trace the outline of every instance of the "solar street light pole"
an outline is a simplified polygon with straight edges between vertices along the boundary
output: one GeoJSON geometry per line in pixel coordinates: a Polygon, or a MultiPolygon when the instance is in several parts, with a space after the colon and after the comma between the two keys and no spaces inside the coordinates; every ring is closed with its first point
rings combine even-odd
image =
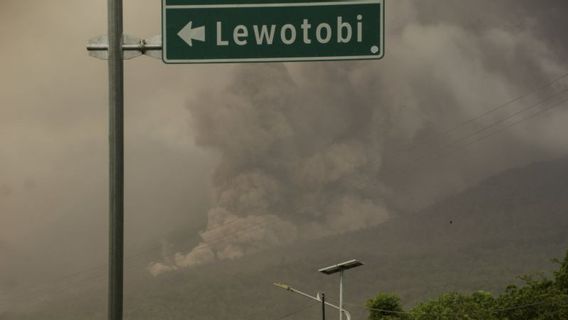
{"type": "Polygon", "coordinates": [[[322,314],[322,320],[326,320],[325,307],[325,293],[321,293],[320,300],[321,298],[322,314]]]}
{"type": "Polygon", "coordinates": [[[339,287],[339,320],[343,320],[343,279],[344,271],[350,269],[363,265],[363,263],[357,260],[353,259],[347,261],[330,266],[319,269],[318,271],[327,275],[330,275],[339,272],[340,276],[339,287]]]}

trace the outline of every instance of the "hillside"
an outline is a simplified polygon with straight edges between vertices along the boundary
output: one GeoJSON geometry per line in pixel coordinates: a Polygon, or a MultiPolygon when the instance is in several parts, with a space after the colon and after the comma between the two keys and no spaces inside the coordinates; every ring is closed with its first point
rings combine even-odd
{"type": "MultiPolygon", "coordinates": [[[[310,305],[310,301],[273,287],[271,283],[277,281],[286,283],[308,292],[325,291],[331,300],[337,300],[337,278],[317,274],[317,268],[350,258],[359,258],[366,266],[348,272],[346,280],[346,302],[355,319],[362,319],[366,313],[361,307],[366,299],[381,291],[398,292],[407,306],[447,290],[469,291],[481,289],[497,292],[521,274],[552,270],[551,258],[563,256],[568,247],[568,158],[555,161],[544,162],[504,172],[420,212],[395,218],[380,226],[355,233],[277,248],[239,260],[229,261],[168,274],[154,278],[142,270],[146,262],[156,258],[157,252],[145,257],[141,264],[129,263],[126,286],[126,319],[279,319],[285,315],[310,305]]],[[[58,293],[58,299],[50,299],[33,310],[3,315],[0,319],[105,319],[105,278],[91,279],[87,277],[70,290],[70,286],[58,293]]],[[[310,308],[286,319],[318,319],[318,308],[310,308]]]]}

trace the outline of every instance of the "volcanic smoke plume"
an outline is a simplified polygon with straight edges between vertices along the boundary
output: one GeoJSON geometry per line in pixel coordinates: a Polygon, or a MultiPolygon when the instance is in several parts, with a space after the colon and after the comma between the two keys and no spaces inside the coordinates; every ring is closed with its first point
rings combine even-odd
{"type": "Polygon", "coordinates": [[[221,152],[221,161],[213,178],[216,206],[209,210],[207,230],[201,234],[202,242],[188,254],[176,254],[173,265],[154,264],[151,269],[156,273],[178,267],[185,267],[204,263],[219,259],[233,259],[271,246],[284,244],[300,239],[307,239],[356,230],[383,222],[389,216],[380,196],[384,188],[375,178],[381,167],[380,158],[383,134],[388,122],[388,114],[366,103],[370,84],[363,79],[347,82],[343,80],[354,75],[350,73],[355,66],[351,64],[330,68],[323,64],[309,70],[318,78],[302,83],[296,82],[285,66],[280,64],[246,66],[239,69],[234,82],[223,97],[204,97],[200,103],[192,103],[191,111],[198,144],[221,152]],[[330,88],[331,81],[319,80],[337,78],[335,88],[330,88]]]}
{"type": "MultiPolygon", "coordinates": [[[[435,151],[434,146],[454,141],[461,129],[472,132],[492,119],[479,118],[449,135],[447,129],[475,116],[485,109],[529,91],[534,85],[555,77],[566,68],[527,27],[520,26],[510,27],[499,18],[499,26],[492,26],[492,16],[480,27],[468,28],[455,21],[455,15],[428,20],[421,17],[422,8],[414,2],[398,1],[390,6],[389,28],[386,57],[378,62],[341,62],[290,64],[255,64],[238,66],[231,83],[222,94],[201,96],[188,104],[197,144],[218,154],[220,162],[212,178],[214,205],[209,211],[207,228],[201,235],[201,243],[188,253],[178,253],[150,266],[153,274],[225,259],[234,259],[272,246],[359,230],[382,223],[401,207],[419,207],[477,181],[495,170],[518,164],[515,159],[530,159],[530,151],[536,144],[545,149],[546,132],[550,127],[535,123],[529,128],[518,127],[509,131],[496,142],[477,149],[466,149],[449,158],[423,158],[435,151]],[[494,155],[490,163],[475,162],[483,153],[494,155]],[[541,138],[535,136],[534,132],[542,132],[541,138]]],[[[521,108],[532,101],[520,100],[510,108],[521,108]]],[[[511,113],[511,109],[503,109],[503,114],[491,114],[495,118],[511,113]]]]}

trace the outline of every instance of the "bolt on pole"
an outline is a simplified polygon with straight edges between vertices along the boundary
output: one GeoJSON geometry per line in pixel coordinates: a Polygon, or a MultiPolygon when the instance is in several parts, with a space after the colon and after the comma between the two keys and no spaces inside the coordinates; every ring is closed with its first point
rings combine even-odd
{"type": "Polygon", "coordinates": [[[122,0],[108,0],[108,42],[109,104],[109,235],[109,257],[108,320],[122,320],[123,312],[123,282],[124,222],[124,132],[123,52],[122,48],[123,30],[123,5],[122,0]]]}

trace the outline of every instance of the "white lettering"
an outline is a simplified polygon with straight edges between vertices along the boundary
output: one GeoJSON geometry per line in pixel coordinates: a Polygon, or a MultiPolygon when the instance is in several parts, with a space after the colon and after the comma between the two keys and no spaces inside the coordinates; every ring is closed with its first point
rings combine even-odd
{"type": "Polygon", "coordinates": [[[240,46],[246,45],[247,44],[248,30],[246,26],[242,25],[237,25],[233,31],[233,39],[236,44],[240,46]],[[244,37],[246,39],[241,39],[244,37]]]}
{"type": "Polygon", "coordinates": [[[235,26],[232,31],[232,38],[229,32],[223,33],[223,21],[216,21],[216,42],[217,46],[245,46],[253,43],[256,45],[274,45],[275,36],[280,36],[281,43],[285,45],[293,45],[298,40],[303,42],[303,44],[310,44],[314,43],[325,44],[330,43],[332,39],[338,43],[349,43],[352,41],[363,42],[363,14],[358,14],[354,22],[349,21],[352,17],[345,20],[344,16],[336,16],[336,20],[331,23],[323,22],[316,25],[312,25],[309,19],[303,19],[299,25],[289,23],[281,26],[276,24],[268,25],[250,25],[240,24],[235,26]],[[252,39],[252,33],[254,33],[254,39],[252,39]]]}
{"type": "Polygon", "coordinates": [[[228,44],[229,44],[227,40],[222,40],[222,22],[218,21],[216,25],[217,25],[217,46],[228,46],[228,44]]]}
{"type": "Polygon", "coordinates": [[[307,19],[304,19],[302,25],[301,24],[301,28],[303,31],[303,42],[306,44],[311,44],[311,40],[309,37],[308,32],[311,27],[311,24],[309,24],[307,19]]]}
{"type": "Polygon", "coordinates": [[[328,43],[330,40],[332,36],[331,26],[329,24],[325,23],[320,23],[316,29],[316,39],[321,43],[328,43]],[[322,30],[325,29],[325,39],[322,35],[322,30]]]}
{"type": "Polygon", "coordinates": [[[337,42],[340,43],[346,43],[350,42],[352,35],[352,28],[350,24],[346,22],[343,22],[342,18],[340,15],[337,20],[337,42]],[[343,35],[343,31],[346,31],[347,33],[345,37],[343,35]]]}
{"type": "Polygon", "coordinates": [[[262,25],[262,26],[259,33],[259,29],[257,25],[253,25],[253,31],[255,35],[256,39],[256,43],[261,46],[265,40],[267,44],[272,46],[275,32],[276,25],[271,25],[270,27],[270,31],[268,31],[268,27],[266,25],[262,25]]]}
{"type": "Polygon", "coordinates": [[[362,15],[357,15],[357,21],[358,19],[357,26],[357,40],[358,42],[362,42],[362,35],[363,37],[362,30],[362,15]]]}
{"type": "Polygon", "coordinates": [[[285,24],[281,29],[281,39],[284,44],[289,45],[295,42],[296,38],[296,30],[294,26],[290,24],[285,24]],[[290,36],[288,39],[286,36],[288,30],[290,34],[290,36]]]}

